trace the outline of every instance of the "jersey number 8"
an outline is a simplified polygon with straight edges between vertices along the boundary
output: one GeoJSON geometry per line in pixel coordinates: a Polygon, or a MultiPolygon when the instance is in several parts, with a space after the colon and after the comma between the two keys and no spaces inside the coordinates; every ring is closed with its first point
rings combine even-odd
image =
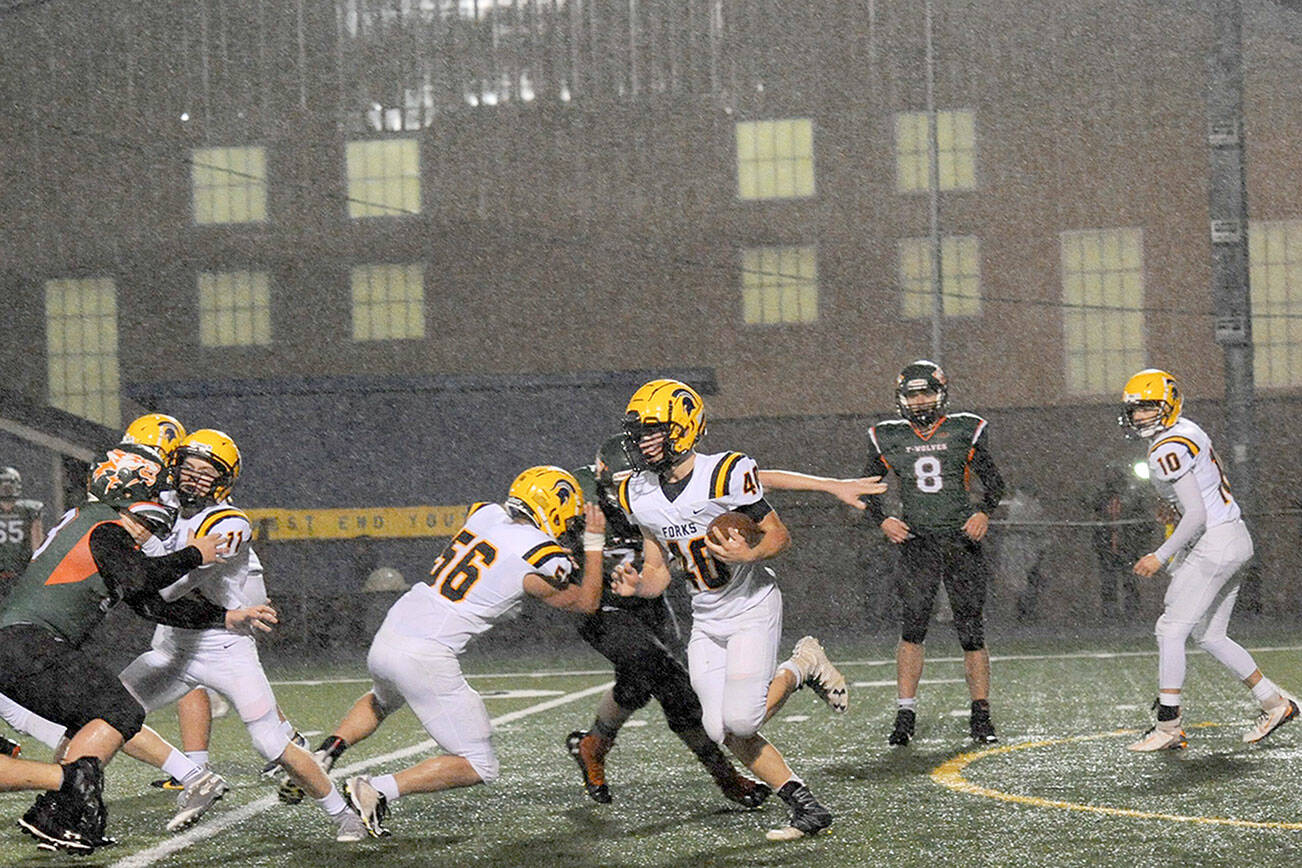
{"type": "Polygon", "coordinates": [[[916,481],[917,488],[925,493],[935,493],[943,490],[942,465],[939,459],[934,456],[923,456],[916,460],[913,468],[916,481]]]}

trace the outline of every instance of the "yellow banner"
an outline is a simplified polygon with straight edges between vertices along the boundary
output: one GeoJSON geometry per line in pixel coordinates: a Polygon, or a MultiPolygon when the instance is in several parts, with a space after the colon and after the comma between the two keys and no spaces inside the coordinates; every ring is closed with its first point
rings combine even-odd
{"type": "Polygon", "coordinates": [[[284,509],[278,508],[246,509],[257,538],[273,541],[342,539],[365,537],[386,538],[449,537],[460,527],[466,516],[468,505],[458,506],[431,506],[307,509],[284,509]]]}

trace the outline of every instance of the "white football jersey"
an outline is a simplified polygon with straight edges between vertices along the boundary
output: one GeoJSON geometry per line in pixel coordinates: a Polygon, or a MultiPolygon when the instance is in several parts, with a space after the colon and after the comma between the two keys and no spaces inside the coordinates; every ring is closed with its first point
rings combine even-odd
{"type": "MultiPolygon", "coordinates": [[[[160,541],[151,539],[143,549],[151,555],[172,553],[185,548],[191,530],[197,538],[213,533],[223,537],[217,553],[224,560],[198,567],[159,592],[169,603],[195,590],[210,602],[227,610],[268,603],[261,562],[251,546],[253,534],[250,521],[244,512],[227,500],[207,507],[190,517],[178,517],[168,537],[160,541]]],[[[160,624],[155,631],[154,642],[164,641],[174,644],[179,640],[192,641],[196,634],[213,633],[227,634],[225,630],[194,631],[160,624]]],[[[174,506],[176,498],[165,493],[162,501],[174,506]]]]}
{"type": "Polygon", "coordinates": [[[1192,471],[1198,484],[1206,512],[1206,528],[1240,519],[1241,511],[1231,493],[1229,484],[1222,470],[1209,438],[1200,426],[1186,418],[1182,418],[1156,436],[1148,451],[1148,464],[1152,481],[1159,495],[1169,502],[1179,506],[1172,486],[1175,480],[1192,471]]]}
{"type": "Polygon", "coordinates": [[[385,623],[400,633],[416,638],[433,639],[460,654],[472,637],[487,631],[498,621],[517,615],[526,592],[523,585],[526,574],[541,574],[558,586],[570,581],[576,566],[568,553],[556,540],[531,524],[514,520],[501,504],[483,502],[472,507],[462,528],[457,532],[432,567],[429,582],[418,582],[391,607],[385,623]]]}
{"type": "Polygon", "coordinates": [[[628,477],[617,490],[622,507],[647,534],[662,542],[674,561],[673,566],[687,577],[692,595],[693,614],[696,619],[723,619],[747,610],[767,596],[775,586],[775,573],[763,563],[727,564],[716,560],[705,546],[706,531],[713,517],[762,500],[763,494],[755,461],[741,453],[698,454],[685,488],[672,500],[664,492],[658,474],[646,470],[628,477]]]}

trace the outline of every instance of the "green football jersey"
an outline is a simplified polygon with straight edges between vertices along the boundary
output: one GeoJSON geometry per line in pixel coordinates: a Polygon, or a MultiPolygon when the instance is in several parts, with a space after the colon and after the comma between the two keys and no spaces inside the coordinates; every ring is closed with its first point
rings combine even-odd
{"type": "Polygon", "coordinates": [[[115,601],[90,552],[89,539],[92,530],[101,524],[119,520],[118,511],[100,502],[91,502],[67,513],[53,529],[17,583],[0,617],[0,626],[27,623],[45,627],[74,645],[80,645],[103,618],[115,601]]]}
{"type": "Polygon", "coordinates": [[[869,429],[869,456],[866,475],[882,475],[887,468],[898,476],[903,521],[916,533],[958,530],[975,511],[969,494],[972,459],[987,422],[975,414],[959,412],[946,415],[926,436],[920,435],[908,421],[901,419],[882,421],[869,429]]]}

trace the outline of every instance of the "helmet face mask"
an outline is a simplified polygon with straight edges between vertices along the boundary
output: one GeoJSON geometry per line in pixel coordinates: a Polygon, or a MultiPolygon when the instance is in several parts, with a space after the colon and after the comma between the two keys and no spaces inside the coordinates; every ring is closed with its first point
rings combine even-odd
{"type": "Polygon", "coordinates": [[[0,500],[16,500],[22,496],[22,480],[20,472],[12,466],[0,467],[0,500]]]}
{"type": "Polygon", "coordinates": [[[901,416],[919,427],[929,428],[943,417],[948,406],[947,377],[941,368],[933,362],[923,359],[909,364],[898,374],[895,395],[898,410],[901,416]]]}
{"type": "Polygon", "coordinates": [[[1182,407],[1182,399],[1179,387],[1174,377],[1168,372],[1156,369],[1146,369],[1132,376],[1123,387],[1123,412],[1118,418],[1118,423],[1126,429],[1128,435],[1143,438],[1149,438],[1170,427],[1178,421],[1182,407]]]}
{"type": "Polygon", "coordinates": [[[690,454],[706,433],[706,417],[703,399],[695,390],[680,381],[662,379],[647,382],[635,392],[628,404],[623,424],[627,444],[625,451],[634,469],[664,473],[690,454]]]}
{"type": "Polygon", "coordinates": [[[612,506],[618,506],[616,487],[636,471],[630,455],[637,447],[631,444],[627,435],[616,435],[603,442],[596,456],[595,471],[598,495],[605,502],[612,506]]]}
{"type": "Polygon", "coordinates": [[[228,435],[214,429],[201,429],[186,436],[177,447],[173,456],[172,483],[182,504],[190,510],[226,500],[239,476],[241,468],[241,457],[238,447],[228,435]]]}
{"type": "Polygon", "coordinates": [[[573,553],[581,550],[581,540],[585,523],[583,494],[577,479],[566,470],[555,466],[534,466],[520,473],[510,485],[504,507],[512,516],[526,519],[573,553]]]}

